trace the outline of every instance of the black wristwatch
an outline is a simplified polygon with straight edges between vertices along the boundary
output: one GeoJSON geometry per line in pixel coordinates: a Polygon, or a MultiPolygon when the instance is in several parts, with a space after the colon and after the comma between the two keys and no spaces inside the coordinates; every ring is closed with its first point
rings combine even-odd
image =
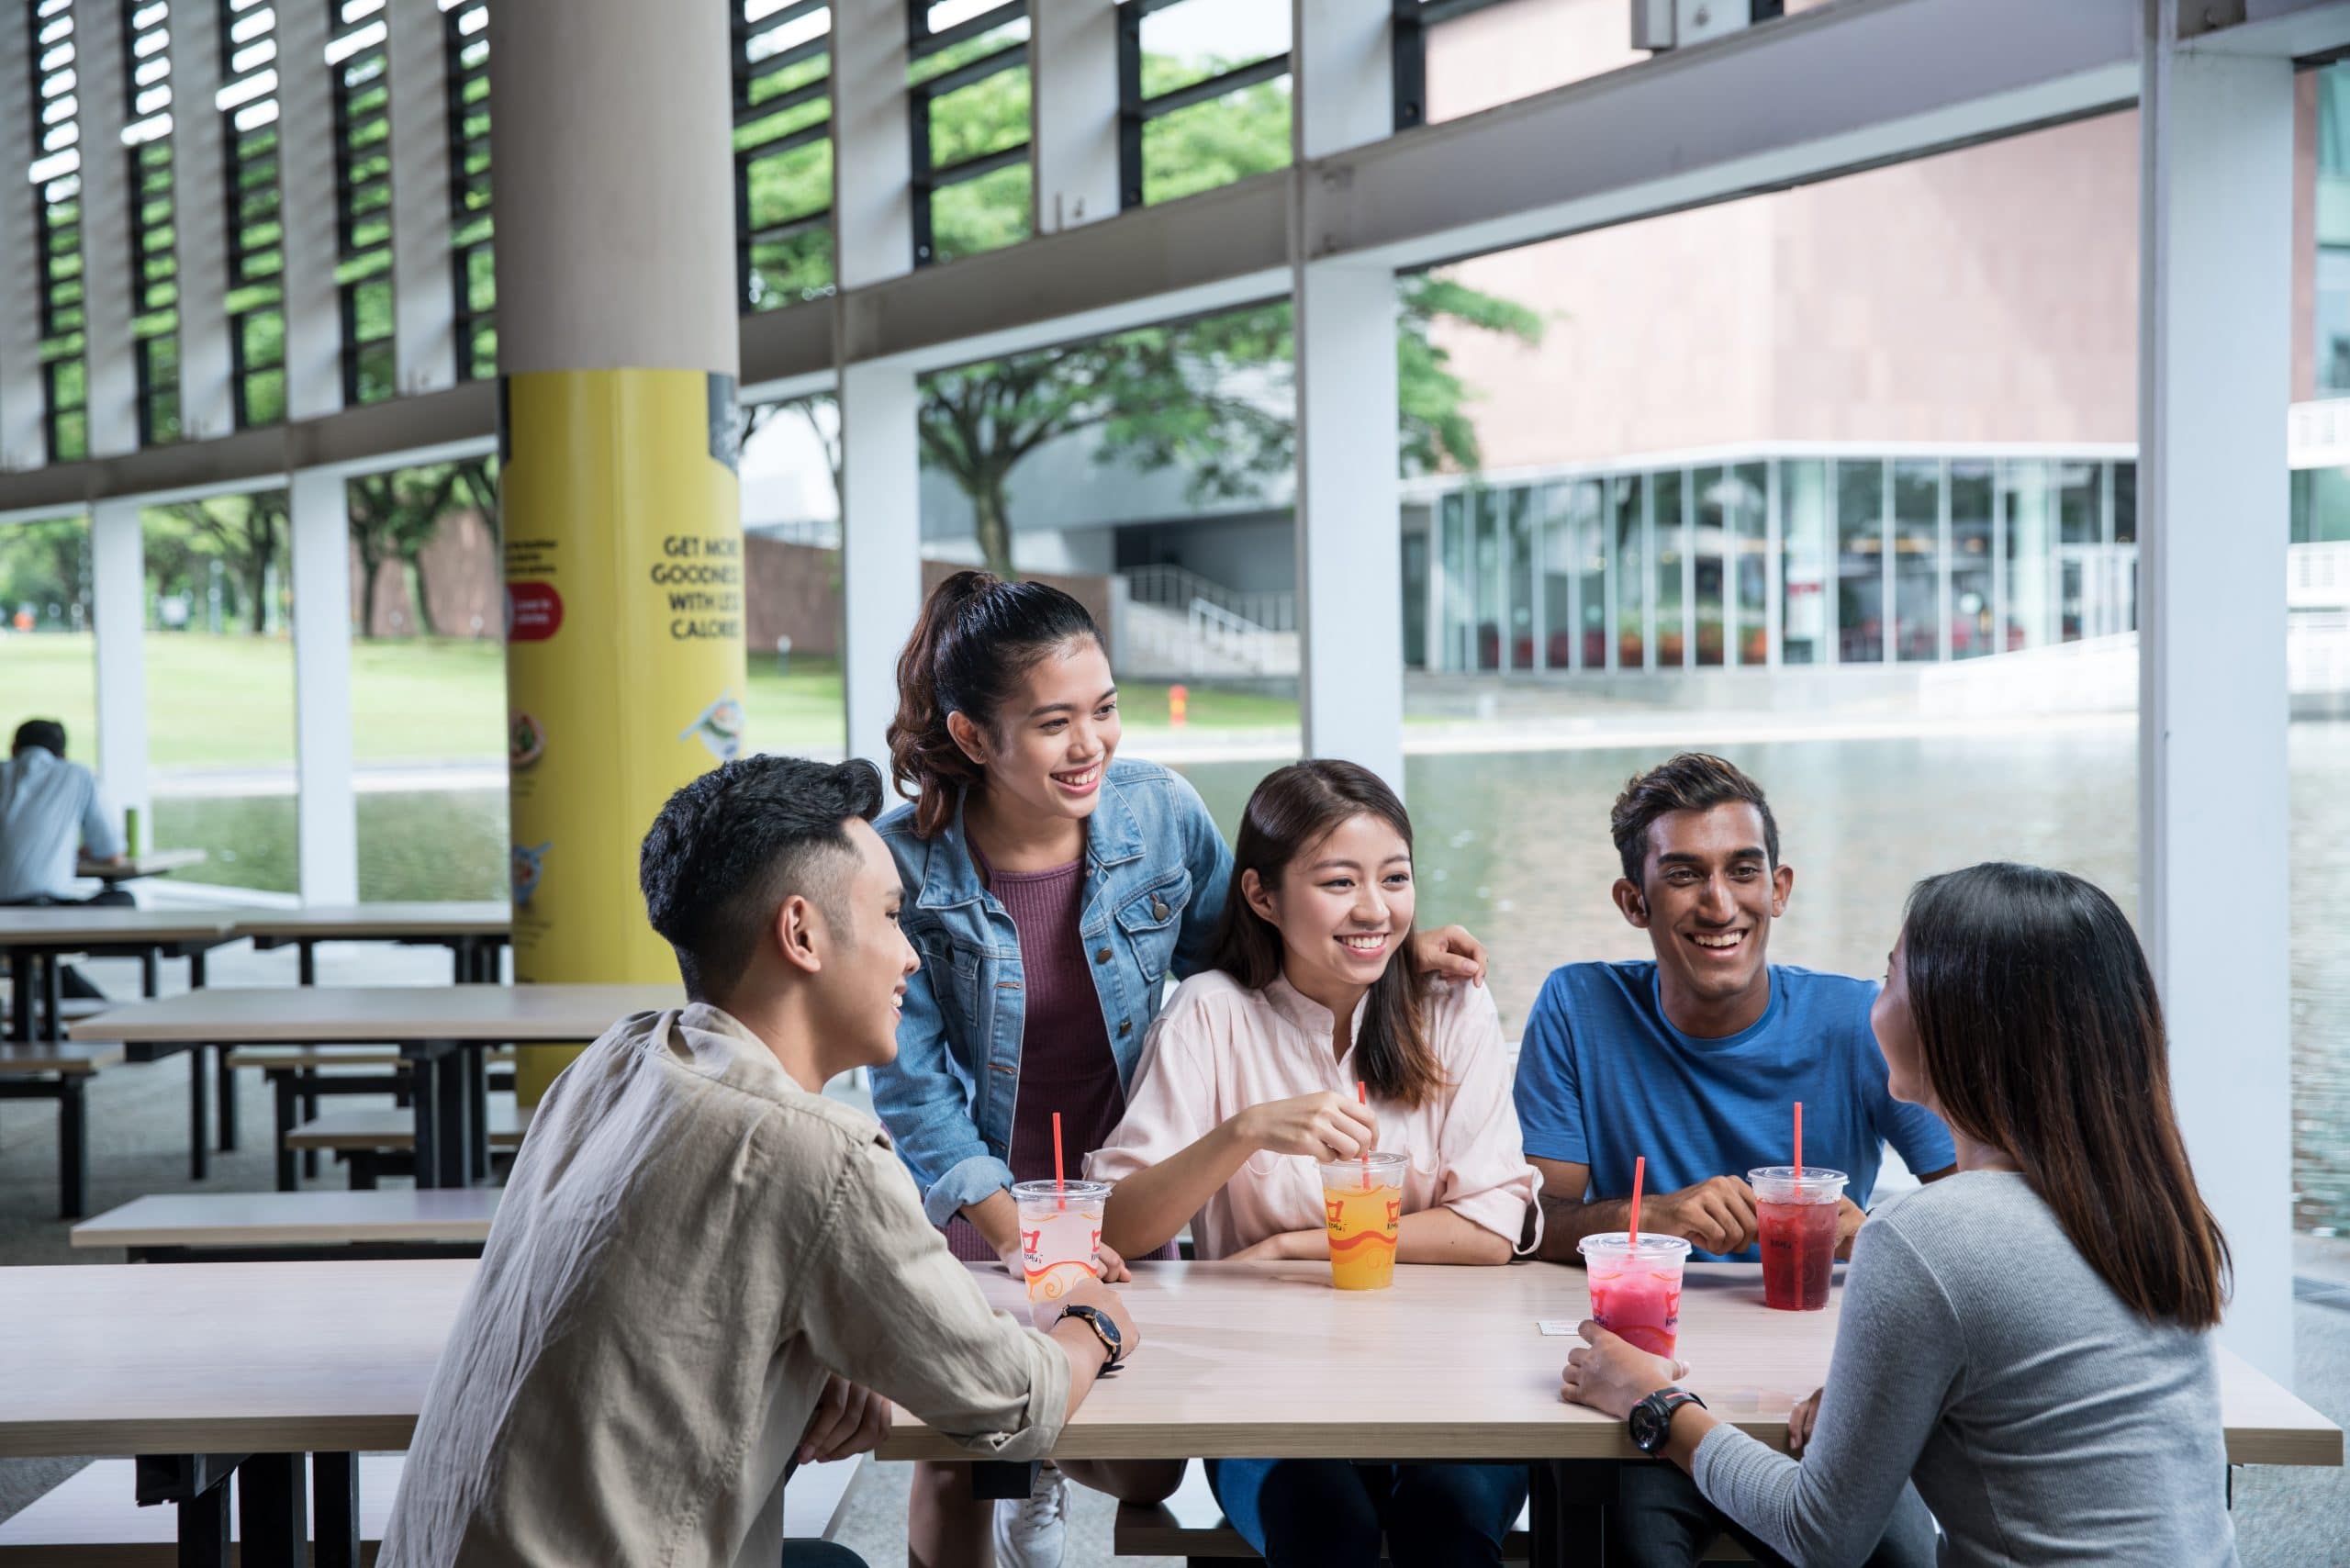
{"type": "Polygon", "coordinates": [[[1083,1305],[1073,1305],[1064,1308],[1057,1322],[1076,1318],[1086,1324],[1102,1342],[1105,1351],[1104,1368],[1114,1366],[1124,1354],[1122,1337],[1115,1324],[1107,1314],[1096,1307],[1083,1305]]]}
{"type": "Polygon", "coordinates": [[[1661,1452],[1669,1442],[1673,1416],[1677,1409],[1689,1404],[1705,1408],[1704,1401],[1695,1394],[1671,1385],[1654,1392],[1634,1406],[1628,1415],[1628,1427],[1633,1442],[1643,1453],[1652,1456],[1661,1452]]]}

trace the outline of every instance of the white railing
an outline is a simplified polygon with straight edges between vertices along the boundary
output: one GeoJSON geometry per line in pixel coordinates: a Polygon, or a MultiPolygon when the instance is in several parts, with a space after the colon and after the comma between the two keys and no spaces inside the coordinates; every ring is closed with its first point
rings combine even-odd
{"type": "MultiPolygon", "coordinates": [[[[1260,674],[1278,673],[1272,668],[1278,633],[1203,598],[1194,598],[1188,607],[1189,633],[1195,646],[1214,651],[1260,674]]],[[[1294,644],[1293,634],[1281,641],[1294,644]]]]}
{"type": "Polygon", "coordinates": [[[1185,614],[1195,601],[1203,601],[1229,616],[1267,632],[1294,632],[1297,628],[1296,597],[1292,591],[1244,592],[1226,588],[1185,568],[1168,565],[1130,568],[1123,574],[1132,601],[1185,614]]]}

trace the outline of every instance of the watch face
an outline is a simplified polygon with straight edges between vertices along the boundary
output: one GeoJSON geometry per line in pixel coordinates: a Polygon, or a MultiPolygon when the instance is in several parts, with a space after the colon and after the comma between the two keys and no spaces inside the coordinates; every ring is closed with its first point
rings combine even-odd
{"type": "Polygon", "coordinates": [[[1643,1451],[1652,1454],[1660,1445],[1658,1428],[1660,1425],[1655,1408],[1650,1401],[1644,1400],[1633,1407],[1629,1416],[1629,1428],[1634,1443],[1643,1451]]]}

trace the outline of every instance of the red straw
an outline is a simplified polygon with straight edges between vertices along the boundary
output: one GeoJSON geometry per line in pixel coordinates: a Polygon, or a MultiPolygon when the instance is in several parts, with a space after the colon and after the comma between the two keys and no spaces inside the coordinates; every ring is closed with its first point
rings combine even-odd
{"type": "MultiPolygon", "coordinates": [[[[1368,1162],[1368,1148],[1363,1151],[1361,1159],[1363,1190],[1368,1191],[1371,1184],[1368,1162]]],[[[1367,1081],[1358,1081],[1358,1094],[1359,1103],[1367,1107],[1367,1081]]]]}
{"type": "Polygon", "coordinates": [[[1800,1179],[1803,1165],[1802,1142],[1803,1104],[1796,1101],[1794,1104],[1794,1154],[1793,1164],[1795,1175],[1800,1179]]]}
{"type": "Polygon", "coordinates": [[[1056,1175],[1056,1190],[1058,1207],[1065,1210],[1066,1201],[1064,1191],[1061,1114],[1054,1111],[1052,1117],[1056,1175]]]}
{"type": "Polygon", "coordinates": [[[1629,1232],[1632,1248],[1638,1249],[1639,1232],[1639,1220],[1644,1178],[1645,1157],[1636,1157],[1635,1174],[1630,1202],[1629,1232]]]}

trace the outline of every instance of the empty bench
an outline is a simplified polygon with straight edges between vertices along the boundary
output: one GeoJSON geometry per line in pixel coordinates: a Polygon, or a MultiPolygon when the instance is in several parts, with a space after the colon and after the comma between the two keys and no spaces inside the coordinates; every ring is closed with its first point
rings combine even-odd
{"type": "MultiPolygon", "coordinates": [[[[397,1108],[349,1108],[329,1111],[304,1123],[286,1135],[284,1147],[296,1150],[316,1149],[332,1154],[349,1163],[351,1189],[358,1192],[375,1188],[381,1175],[405,1170],[414,1152],[415,1130],[412,1114],[397,1108]]],[[[486,1119],[487,1148],[493,1152],[511,1153],[520,1147],[523,1135],[520,1114],[510,1103],[500,1101],[488,1105],[486,1119]]]]}
{"type": "MultiPolygon", "coordinates": [[[[1203,1465],[1195,1459],[1187,1467],[1182,1484],[1173,1495],[1158,1505],[1120,1504],[1113,1519],[1113,1550],[1117,1556],[1177,1557],[1192,1565],[1231,1561],[1261,1562],[1261,1556],[1225,1518],[1208,1484],[1203,1465]]],[[[1532,1540],[1523,1511],[1517,1522],[1503,1541],[1502,1553],[1505,1562],[1522,1563],[1529,1560],[1532,1540]]],[[[1706,1562],[1749,1562],[1751,1557],[1726,1535],[1703,1555],[1706,1562]]]]}
{"type": "Polygon", "coordinates": [[[75,1249],[122,1249],[132,1262],[285,1260],[480,1256],[501,1196],[499,1188],[461,1188],[341,1192],[159,1194],[143,1197],[73,1226],[71,1242],[75,1249]]]}
{"type": "MultiPolygon", "coordinates": [[[[285,1138],[305,1120],[321,1114],[320,1100],[327,1096],[389,1093],[399,1107],[408,1105],[411,1076],[407,1059],[396,1049],[287,1046],[249,1046],[235,1049],[226,1056],[224,1070],[252,1070],[261,1071],[272,1088],[275,1113],[276,1187],[281,1192],[297,1192],[301,1177],[318,1175],[318,1149],[288,1149],[285,1138]]],[[[487,1091],[512,1090],[512,1051],[509,1048],[487,1052],[484,1082],[487,1091]]]]}
{"type": "Polygon", "coordinates": [[[57,1102],[59,1115],[59,1181],[61,1218],[78,1220],[85,1211],[88,1166],[85,1089],[100,1068],[122,1063],[126,1052],[119,1045],[0,1043],[0,1099],[50,1099],[57,1102]]]}
{"type": "MultiPolygon", "coordinates": [[[[0,1521],[0,1568],[173,1568],[178,1562],[176,1509],[162,1506],[140,1507],[135,1502],[135,1461],[124,1459],[95,1461],[6,1521],[0,1521]]],[[[801,1467],[794,1473],[785,1495],[785,1534],[792,1540],[833,1540],[841,1526],[851,1488],[861,1471],[863,1455],[826,1464],[801,1467]]],[[[404,1454],[360,1455],[358,1521],[363,1565],[375,1562],[406,1462],[404,1454]]],[[[229,1510],[233,1542],[238,1510],[229,1510]]],[[[240,1560],[233,1544],[228,1560],[232,1568],[240,1560]]]]}

